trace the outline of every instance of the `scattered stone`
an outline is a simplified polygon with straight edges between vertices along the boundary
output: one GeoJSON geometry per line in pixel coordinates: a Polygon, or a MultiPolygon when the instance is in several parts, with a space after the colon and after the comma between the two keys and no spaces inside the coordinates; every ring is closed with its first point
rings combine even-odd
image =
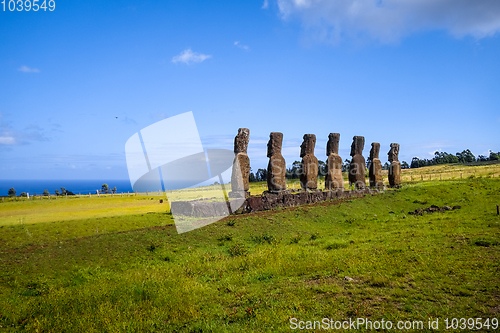
{"type": "Polygon", "coordinates": [[[489,242],[485,241],[476,241],[475,244],[477,246],[490,247],[491,244],[489,242]]]}
{"type": "Polygon", "coordinates": [[[339,147],[340,133],[329,133],[329,139],[327,143],[326,155],[328,156],[326,164],[327,169],[325,179],[325,189],[329,191],[334,190],[343,189],[344,185],[344,182],[342,174],[342,158],[338,155],[339,147]]]}
{"type": "Polygon", "coordinates": [[[429,206],[431,207],[425,209],[419,208],[417,209],[413,212],[409,212],[408,214],[413,215],[423,215],[423,212],[431,213],[438,212],[442,212],[449,211],[455,209],[459,209],[454,207],[461,207],[459,206],[455,206],[452,208],[449,206],[445,206],[441,207],[434,205],[429,206]]]}
{"type": "Polygon", "coordinates": [[[457,205],[452,208],[453,210],[460,209],[461,209],[461,206],[459,205],[457,205]]]}
{"type": "Polygon", "coordinates": [[[250,163],[247,153],[249,138],[249,129],[245,128],[238,129],[238,134],[235,138],[234,143],[234,149],[235,157],[233,165],[231,180],[231,186],[232,190],[229,194],[230,197],[235,198],[244,198],[249,196],[249,185],[250,163]]]}
{"type": "Polygon", "coordinates": [[[301,145],[301,153],[300,155],[302,158],[300,169],[300,180],[301,186],[303,190],[317,190],[318,161],[314,154],[314,150],[316,142],[316,136],[313,134],[305,134],[303,137],[303,142],[301,145]]]}
{"type": "Polygon", "coordinates": [[[389,214],[394,214],[395,212],[394,211],[390,211],[389,214]]]}
{"type": "Polygon", "coordinates": [[[349,185],[350,187],[354,185],[355,189],[365,189],[366,185],[365,180],[365,160],[362,154],[363,149],[365,140],[363,136],[353,136],[353,142],[351,146],[351,151],[350,155],[352,158],[349,169],[349,185]]]}
{"type": "Polygon", "coordinates": [[[391,187],[401,187],[401,164],[398,158],[400,145],[397,143],[390,143],[390,150],[388,153],[388,159],[391,163],[389,169],[388,175],[389,183],[391,187]]]}
{"type": "Polygon", "coordinates": [[[354,281],[354,279],[348,276],[346,276],[345,275],[344,280],[349,281],[354,281]]]}
{"type": "Polygon", "coordinates": [[[286,164],[281,152],[283,138],[283,134],[278,132],[272,132],[267,146],[268,150],[267,155],[270,158],[268,166],[267,175],[267,183],[269,192],[278,193],[282,191],[286,190],[286,181],[285,177],[286,171],[286,164]]]}
{"type": "Polygon", "coordinates": [[[370,155],[369,160],[370,160],[369,167],[369,180],[370,188],[374,188],[378,189],[383,188],[382,165],[380,159],[379,160],[380,143],[375,143],[375,142],[371,144],[372,147],[370,151],[370,155]]]}

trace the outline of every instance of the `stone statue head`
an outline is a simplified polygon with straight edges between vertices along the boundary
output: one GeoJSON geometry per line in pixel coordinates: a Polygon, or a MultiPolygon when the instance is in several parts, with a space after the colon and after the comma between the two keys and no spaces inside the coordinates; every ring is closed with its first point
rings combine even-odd
{"type": "Polygon", "coordinates": [[[381,143],[375,143],[375,142],[371,144],[370,156],[370,160],[378,159],[379,158],[380,144],[381,143]]]}
{"type": "Polygon", "coordinates": [[[399,161],[398,157],[399,153],[399,144],[397,143],[391,143],[390,146],[390,150],[388,153],[388,160],[391,162],[395,161],[399,161]]]}
{"type": "Polygon", "coordinates": [[[365,140],[363,136],[354,136],[353,138],[353,142],[351,146],[351,151],[350,156],[353,156],[358,154],[361,155],[364,147],[364,140],[365,140]]]}
{"type": "Polygon", "coordinates": [[[326,155],[328,156],[331,154],[338,154],[339,146],[340,134],[338,133],[330,133],[329,135],[329,139],[327,143],[326,155]]]}
{"type": "Polygon", "coordinates": [[[247,153],[247,151],[249,140],[249,129],[245,128],[239,128],[238,130],[238,134],[235,138],[234,143],[234,152],[235,154],[240,153],[247,153]]]}
{"type": "Polygon", "coordinates": [[[301,145],[301,152],[300,157],[304,157],[304,156],[309,154],[314,155],[314,151],[316,140],[316,136],[313,134],[305,134],[303,137],[303,142],[301,145]]]}
{"type": "Polygon", "coordinates": [[[267,145],[267,157],[270,157],[274,155],[281,155],[281,150],[283,138],[283,134],[279,132],[271,132],[270,134],[270,138],[267,145]]]}

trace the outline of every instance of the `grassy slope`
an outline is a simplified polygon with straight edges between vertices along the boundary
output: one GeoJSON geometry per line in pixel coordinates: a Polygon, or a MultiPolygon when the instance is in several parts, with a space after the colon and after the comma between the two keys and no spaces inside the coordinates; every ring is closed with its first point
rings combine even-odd
{"type": "Polygon", "coordinates": [[[310,206],[227,219],[188,233],[177,235],[169,214],[157,213],[66,222],[11,226],[0,229],[0,300],[0,325],[4,328],[49,331],[187,331],[247,331],[264,332],[289,331],[289,317],[305,320],[320,320],[324,317],[339,319],[366,317],[396,321],[402,319],[427,321],[428,317],[498,317],[500,309],[500,218],[495,214],[496,204],[500,203],[500,179],[478,178],[458,181],[430,182],[407,186],[396,192],[329,205],[310,206]],[[403,213],[432,205],[462,205],[461,210],[417,216],[403,213]],[[89,237],[76,239],[71,225],[89,229],[89,237]],[[118,233],[112,231],[153,225],[161,227],[118,233]],[[95,222],[108,229],[108,234],[94,233],[95,222]],[[489,247],[475,245],[477,241],[486,241],[489,247]],[[8,236],[18,237],[16,242],[7,240],[8,236]],[[351,282],[344,280],[345,275],[355,279],[351,282]],[[60,233],[66,227],[67,235],[60,233]]]}
{"type": "Polygon", "coordinates": [[[158,200],[165,197],[138,196],[122,197],[117,195],[113,197],[102,195],[101,197],[93,196],[90,198],[87,196],[62,197],[58,199],[43,199],[27,200],[23,198],[13,202],[10,198],[7,202],[0,203],[0,226],[22,224],[29,224],[47,222],[75,220],[107,217],[163,211],[168,210],[168,205],[160,205],[158,200]]]}

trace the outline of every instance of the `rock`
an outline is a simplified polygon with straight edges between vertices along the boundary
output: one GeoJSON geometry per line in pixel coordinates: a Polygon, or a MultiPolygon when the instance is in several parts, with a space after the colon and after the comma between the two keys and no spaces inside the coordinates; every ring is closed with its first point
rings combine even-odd
{"type": "Polygon", "coordinates": [[[372,143],[371,145],[372,147],[370,151],[369,176],[369,180],[370,188],[374,188],[376,189],[383,188],[382,167],[381,162],[379,158],[380,144],[378,143],[372,143]]]}
{"type": "Polygon", "coordinates": [[[461,209],[461,206],[457,205],[455,207],[454,205],[452,209],[454,210],[459,209],[461,209]]]}
{"type": "Polygon", "coordinates": [[[441,208],[445,211],[447,211],[451,210],[453,209],[449,206],[445,206],[441,208]]]}
{"type": "Polygon", "coordinates": [[[345,275],[344,280],[349,281],[354,281],[354,279],[348,276],[346,276],[345,275]]]}
{"type": "Polygon", "coordinates": [[[296,200],[296,196],[295,194],[287,193],[283,195],[283,206],[286,207],[292,207],[297,205],[296,200]]]}
{"type": "Polygon", "coordinates": [[[388,153],[388,159],[391,163],[389,169],[388,176],[390,187],[401,187],[401,164],[398,159],[399,151],[399,147],[400,147],[398,143],[390,143],[390,150],[388,153]]]}
{"type": "Polygon", "coordinates": [[[351,146],[351,152],[352,160],[350,164],[349,171],[349,185],[350,187],[354,185],[355,189],[365,189],[366,185],[365,180],[365,160],[362,155],[362,151],[364,147],[364,137],[360,136],[353,136],[353,142],[351,146]]]}
{"type": "Polygon", "coordinates": [[[394,214],[395,212],[394,211],[390,211],[389,214],[394,214]]]}
{"type": "Polygon", "coordinates": [[[303,205],[309,203],[310,203],[309,197],[309,193],[307,192],[300,192],[295,194],[294,193],[296,205],[303,205]]]}
{"type": "Polygon", "coordinates": [[[248,196],[249,186],[250,162],[247,153],[248,144],[249,140],[249,129],[245,128],[241,128],[238,130],[238,134],[235,138],[234,143],[234,148],[235,158],[233,164],[232,174],[231,179],[231,184],[232,192],[230,193],[230,197],[238,198],[239,197],[244,197],[248,196]]]}
{"type": "Polygon", "coordinates": [[[270,210],[275,209],[278,207],[282,206],[283,202],[283,195],[279,193],[268,192],[264,192],[262,196],[262,201],[264,210],[270,210]]]}
{"type": "Polygon", "coordinates": [[[323,192],[319,191],[315,191],[317,192],[311,192],[309,196],[309,199],[311,203],[319,202],[324,201],[324,197],[323,192]]]}
{"type": "Polygon", "coordinates": [[[301,186],[303,190],[317,190],[318,163],[318,159],[314,156],[314,151],[316,140],[316,136],[313,134],[305,134],[303,137],[303,142],[301,145],[301,153],[300,155],[302,158],[300,169],[300,180],[301,186]]]}
{"type": "Polygon", "coordinates": [[[260,211],[264,210],[264,207],[262,197],[250,197],[246,199],[246,212],[248,213],[260,211]]]}
{"type": "Polygon", "coordinates": [[[192,202],[184,201],[174,201],[170,203],[171,207],[170,208],[172,214],[175,215],[192,216],[193,214],[193,204],[192,202]]]}
{"type": "Polygon", "coordinates": [[[268,148],[267,157],[270,158],[267,171],[267,183],[269,192],[280,192],[286,190],[286,181],[285,177],[286,171],[286,165],[285,160],[281,154],[281,150],[283,138],[283,134],[278,132],[271,132],[268,144],[268,148]]]}
{"type": "Polygon", "coordinates": [[[329,133],[329,139],[327,143],[326,155],[328,156],[326,163],[325,188],[327,190],[332,190],[343,189],[344,185],[344,182],[342,174],[342,158],[338,155],[340,135],[339,133],[329,133]]]}

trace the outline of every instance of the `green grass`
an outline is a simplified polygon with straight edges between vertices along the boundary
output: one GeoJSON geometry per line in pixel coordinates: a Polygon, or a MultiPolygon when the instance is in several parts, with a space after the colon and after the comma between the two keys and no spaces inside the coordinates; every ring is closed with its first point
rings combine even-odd
{"type": "Polygon", "coordinates": [[[6,223],[0,232],[0,331],[59,332],[267,332],[290,331],[290,317],[302,320],[320,320],[325,317],[337,320],[360,317],[376,320],[423,320],[426,324],[429,318],[484,318],[500,318],[500,217],[496,215],[496,204],[500,204],[500,179],[475,177],[471,179],[410,184],[397,191],[356,199],[227,218],[200,229],[178,235],[169,214],[160,212],[34,223],[6,223]],[[432,205],[463,206],[458,210],[414,216],[408,212],[432,205]]]}

